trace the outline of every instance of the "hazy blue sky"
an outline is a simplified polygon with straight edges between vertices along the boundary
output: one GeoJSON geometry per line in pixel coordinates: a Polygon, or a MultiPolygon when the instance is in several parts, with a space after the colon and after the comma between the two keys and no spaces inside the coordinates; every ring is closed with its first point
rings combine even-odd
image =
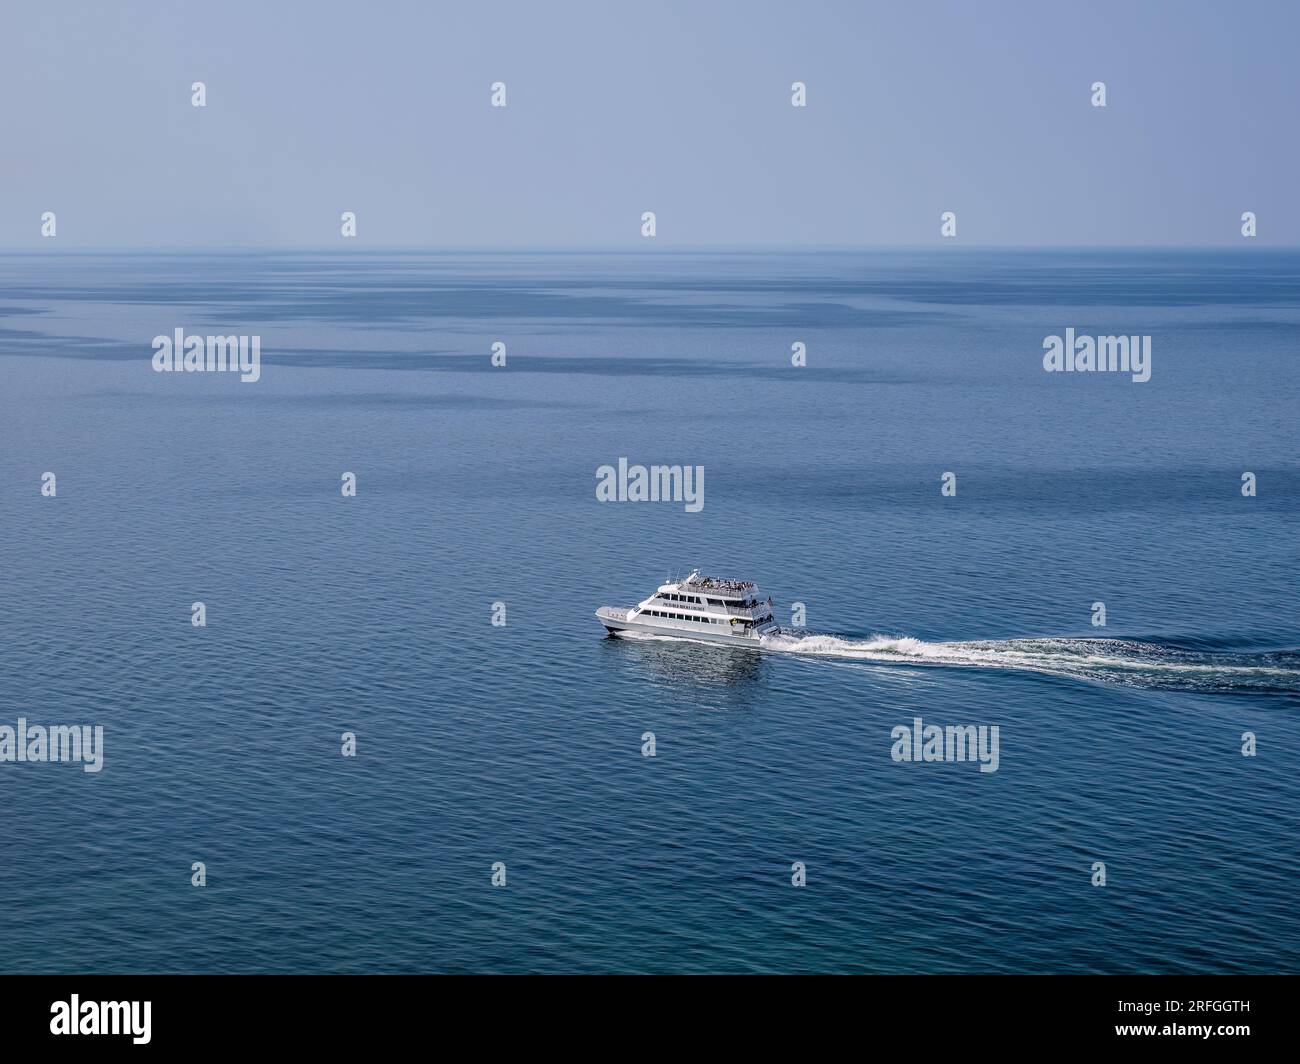
{"type": "Polygon", "coordinates": [[[5,0],[0,43],[0,247],[337,245],[341,211],[359,213],[358,246],[641,246],[640,212],[657,212],[657,245],[938,244],[940,212],[957,211],[959,244],[1241,244],[1239,214],[1257,211],[1261,244],[1300,244],[1299,3],[1171,2],[774,3],[476,2],[256,2],[110,3],[5,0]],[[41,240],[39,217],[57,211],[57,241],[41,240]],[[792,81],[808,83],[808,108],[790,107],[792,81]],[[489,85],[506,82],[508,107],[489,107],[489,85]],[[190,84],[205,81],[209,106],[191,107],[190,84]],[[1109,106],[1091,107],[1089,86],[1105,81],[1109,106]]]}

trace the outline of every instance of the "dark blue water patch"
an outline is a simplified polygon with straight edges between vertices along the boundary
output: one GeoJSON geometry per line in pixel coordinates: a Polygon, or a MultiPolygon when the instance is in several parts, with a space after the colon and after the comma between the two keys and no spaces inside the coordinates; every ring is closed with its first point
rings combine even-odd
{"type": "Polygon", "coordinates": [[[1249,654],[1268,664],[1276,664],[1281,667],[1300,668],[1300,647],[1279,646],[1286,638],[1281,628],[1269,633],[1266,629],[1248,633],[1228,633],[1209,635],[1170,633],[1135,635],[1134,640],[1171,647],[1177,650],[1220,652],[1249,654]]]}
{"type": "Polygon", "coordinates": [[[254,395],[206,392],[187,396],[178,396],[149,392],[106,391],[94,393],[89,397],[107,404],[131,403],[212,405],[250,402],[260,406],[348,411],[372,411],[377,408],[412,411],[506,411],[579,409],[579,403],[565,401],[449,393],[427,394],[392,392],[323,393],[301,394],[266,393],[254,395]]]}
{"type": "Polygon", "coordinates": [[[339,282],[303,293],[247,284],[203,285],[192,282],[111,283],[60,291],[47,287],[17,285],[8,290],[12,298],[85,303],[192,308],[193,326],[224,325],[232,317],[269,323],[304,321],[332,323],[414,323],[454,319],[502,321],[548,320],[637,322],[647,326],[671,324],[705,328],[848,327],[881,327],[915,325],[936,320],[938,313],[913,310],[865,309],[831,301],[807,302],[766,300],[745,305],[701,302],[673,304],[663,299],[637,299],[619,295],[596,296],[537,290],[496,280],[455,285],[436,282],[401,286],[360,280],[339,282]]]}
{"type": "Polygon", "coordinates": [[[1148,469],[1098,469],[1056,465],[1049,474],[1043,467],[999,468],[986,461],[974,470],[957,474],[958,495],[946,497],[941,492],[941,469],[911,462],[883,466],[871,457],[850,465],[829,455],[822,461],[758,469],[752,464],[715,464],[711,491],[733,503],[759,492],[784,504],[860,511],[915,509],[960,522],[965,517],[989,514],[1028,517],[1126,512],[1216,512],[1249,522],[1252,518],[1300,513],[1300,467],[1257,469],[1258,481],[1268,483],[1269,491],[1251,499],[1241,496],[1241,469],[1188,468],[1175,456],[1153,460],[1148,469]]]}
{"type": "MultiPolygon", "coordinates": [[[[510,373],[694,379],[698,378],[763,380],[797,388],[812,383],[815,375],[819,382],[866,385],[910,384],[923,379],[921,374],[887,370],[846,367],[823,367],[810,374],[793,373],[784,367],[706,358],[674,358],[634,356],[603,356],[512,355],[508,364],[510,373]]],[[[283,367],[438,371],[492,375],[503,372],[481,354],[379,351],[338,352],[297,350],[290,352],[264,352],[262,365],[283,367]]]]}
{"type": "MultiPolygon", "coordinates": [[[[924,379],[923,374],[845,367],[818,367],[812,374],[793,373],[782,366],[696,358],[674,358],[513,355],[508,364],[510,373],[634,377],[756,379],[798,388],[815,382],[866,385],[910,384],[924,379]]],[[[484,355],[455,351],[412,351],[365,349],[342,351],[300,349],[260,351],[261,367],[351,369],[497,374],[503,372],[484,355]]],[[[152,359],[153,350],[148,344],[0,329],[0,355],[15,357],[43,356],[60,358],[123,361],[152,359]]]]}
{"type": "MultiPolygon", "coordinates": [[[[1300,291],[1300,252],[1290,249],[1226,252],[1219,250],[1169,252],[1137,249],[1125,252],[1087,251],[1028,251],[1014,256],[992,251],[959,251],[951,258],[940,252],[919,253],[905,268],[891,271],[888,276],[870,275],[867,291],[913,302],[985,306],[1125,306],[1184,307],[1208,305],[1248,305],[1294,307],[1300,291]]],[[[864,269],[854,263],[845,272],[864,269]]]]}
{"type": "Polygon", "coordinates": [[[62,336],[28,330],[0,329],[0,356],[29,357],[33,356],[114,361],[124,361],[138,358],[145,361],[152,357],[152,349],[149,345],[82,336],[62,336]]]}

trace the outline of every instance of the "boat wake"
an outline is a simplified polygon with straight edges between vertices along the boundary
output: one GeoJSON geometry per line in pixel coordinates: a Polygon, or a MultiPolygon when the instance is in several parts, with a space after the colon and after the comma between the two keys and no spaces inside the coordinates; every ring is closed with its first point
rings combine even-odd
{"type": "Polygon", "coordinates": [[[766,651],[889,664],[1003,669],[1036,672],[1138,687],[1211,693],[1280,692],[1300,694],[1300,650],[1248,651],[1194,649],[1167,644],[1131,640],[1066,637],[947,642],[928,642],[916,638],[874,635],[864,640],[785,630],[762,637],[761,646],[766,651]]]}

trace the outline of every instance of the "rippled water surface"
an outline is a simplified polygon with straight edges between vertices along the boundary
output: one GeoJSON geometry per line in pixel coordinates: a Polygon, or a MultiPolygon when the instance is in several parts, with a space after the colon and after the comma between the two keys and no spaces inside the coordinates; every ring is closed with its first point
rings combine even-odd
{"type": "Polygon", "coordinates": [[[1297,388],[1300,257],[1291,253],[899,253],[0,256],[0,525],[6,556],[0,611],[0,722],[102,724],[105,768],[0,763],[2,969],[54,971],[1296,971],[1300,853],[1297,388]],[[691,566],[758,580],[785,630],[755,650],[604,636],[593,610],[632,603],[691,566]],[[262,336],[262,379],[152,372],[150,340],[175,330],[262,336]],[[595,468],[619,459],[705,466],[705,508],[596,502],[595,468]],[[1043,337],[1075,332],[1153,336],[1153,379],[1042,372],[1043,337]],[[999,726],[1000,768],[892,761],[890,730],[914,721],[999,726]],[[342,472],[357,473],[357,498],[339,496],[342,472]],[[40,497],[42,472],[57,473],[57,498],[40,497]],[[356,732],[358,757],[340,757],[342,732],[356,732]],[[806,863],[808,887],[790,887],[792,862],[806,863]],[[192,602],[207,604],[207,628],[190,625],[192,602]],[[505,370],[488,363],[496,340],[509,349],[505,370]],[[192,862],[206,863],[207,887],[190,886],[192,862]],[[790,366],[792,343],[807,344],[808,366],[790,366]],[[505,890],[488,882],[495,861],[509,869],[505,890]],[[1242,472],[1256,473],[1258,496],[1241,496],[1242,472]],[[957,473],[957,497],[939,494],[945,471],[957,473]],[[1107,887],[1091,886],[1093,862],[1106,862],[1107,887]],[[492,603],[506,603],[508,625],[491,626],[492,603]]]}

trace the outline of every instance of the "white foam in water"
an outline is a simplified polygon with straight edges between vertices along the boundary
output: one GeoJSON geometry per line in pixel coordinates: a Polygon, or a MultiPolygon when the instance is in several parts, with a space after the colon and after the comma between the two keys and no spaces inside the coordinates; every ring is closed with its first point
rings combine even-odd
{"type": "MultiPolygon", "coordinates": [[[[1291,666],[1276,664],[1276,655],[1245,652],[1204,652],[1140,641],[1072,637],[1053,637],[974,641],[930,642],[912,637],[875,634],[866,639],[850,639],[829,634],[798,634],[785,630],[763,636],[757,648],[768,652],[888,665],[951,667],[1021,670],[1141,687],[1214,692],[1261,690],[1300,693],[1300,659],[1291,666]]],[[[624,638],[647,641],[682,642],[678,637],[648,633],[622,632],[624,638]]],[[[1296,651],[1281,652],[1283,657],[1294,658],[1296,651]]]]}
{"type": "Polygon", "coordinates": [[[823,634],[798,635],[782,631],[763,638],[763,649],[776,652],[895,664],[1017,669],[1140,685],[1206,689],[1266,687],[1300,691],[1300,669],[1241,663],[1257,655],[1200,653],[1133,641],[1074,638],[1048,638],[953,642],[930,642],[906,636],[873,635],[864,641],[823,634]]]}

